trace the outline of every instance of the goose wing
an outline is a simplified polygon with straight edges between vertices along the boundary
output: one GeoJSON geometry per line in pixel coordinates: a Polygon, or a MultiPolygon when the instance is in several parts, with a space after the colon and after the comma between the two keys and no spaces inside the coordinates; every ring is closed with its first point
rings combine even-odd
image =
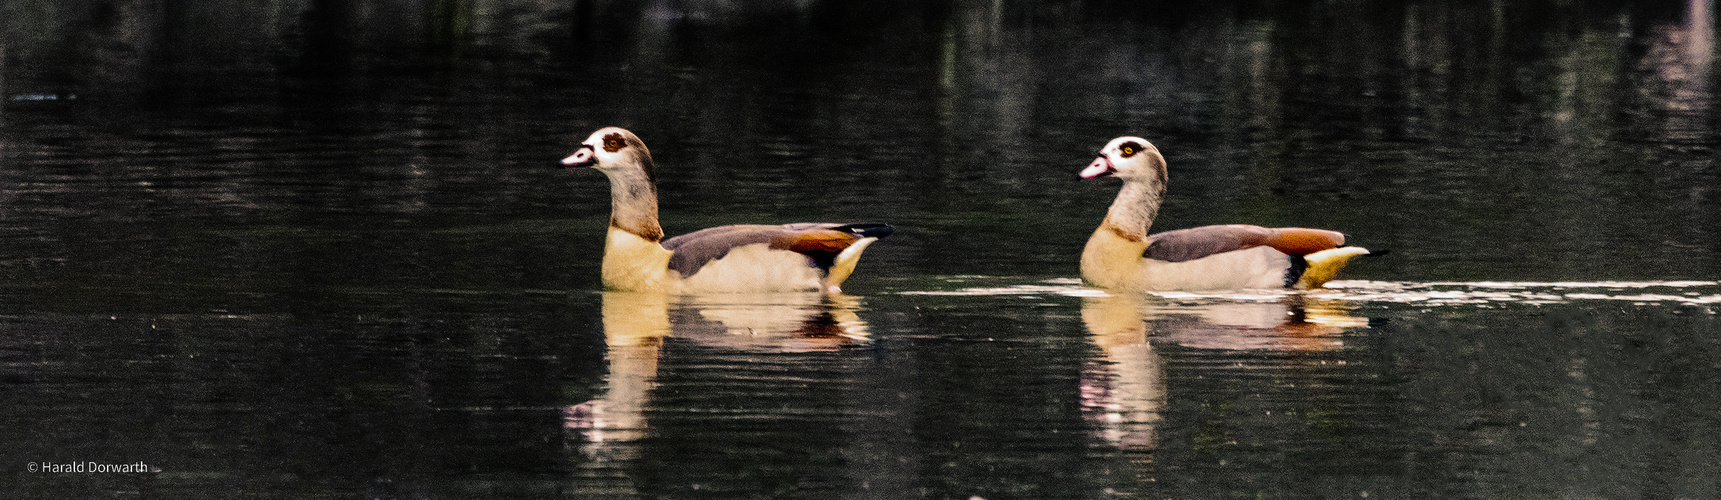
{"type": "Polygon", "coordinates": [[[723,258],[733,249],[747,245],[766,244],[769,248],[799,253],[811,259],[808,264],[827,271],[841,252],[863,238],[880,238],[891,234],[893,228],[887,224],[796,223],[783,225],[735,225],[714,227],[670,238],[662,242],[663,247],[673,252],[668,263],[670,269],[679,272],[683,278],[691,276],[711,261],[723,258]]]}
{"type": "Polygon", "coordinates": [[[1143,254],[1144,258],[1169,262],[1184,262],[1222,253],[1260,246],[1269,246],[1288,255],[1300,256],[1345,245],[1344,234],[1335,231],[1301,228],[1269,228],[1260,226],[1239,224],[1206,226],[1157,233],[1148,237],[1149,245],[1143,254]]]}

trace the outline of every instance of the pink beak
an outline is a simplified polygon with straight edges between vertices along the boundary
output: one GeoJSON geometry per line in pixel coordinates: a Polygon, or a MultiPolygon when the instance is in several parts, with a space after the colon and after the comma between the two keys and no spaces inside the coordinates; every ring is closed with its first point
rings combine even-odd
{"type": "Polygon", "coordinates": [[[594,150],[588,146],[582,146],[577,152],[561,160],[562,166],[580,166],[592,164],[595,156],[594,150]]]}
{"type": "Polygon", "coordinates": [[[1083,179],[1089,179],[1106,175],[1114,174],[1116,170],[1107,157],[1100,156],[1082,170],[1080,171],[1079,176],[1083,179]]]}

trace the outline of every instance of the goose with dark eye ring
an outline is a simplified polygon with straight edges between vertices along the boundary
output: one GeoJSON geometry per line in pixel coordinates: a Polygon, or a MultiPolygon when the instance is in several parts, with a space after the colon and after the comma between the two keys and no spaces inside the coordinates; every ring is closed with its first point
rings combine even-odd
{"type": "Polygon", "coordinates": [[[1209,290],[1283,288],[1306,289],[1320,287],[1334,278],[1353,257],[1386,253],[1345,244],[1345,235],[1336,231],[1302,228],[1276,228],[1239,224],[1195,227],[1148,235],[1162,201],[1167,181],[1166,161],[1156,148],[1143,138],[1125,136],[1110,141],[1095,160],[1078,173],[1081,178],[1116,177],[1124,183],[1101,224],[1087,242],[1079,262],[1083,281],[1093,287],[1129,291],[1209,290]]]}
{"type": "Polygon", "coordinates": [[[632,131],[609,126],[592,133],[573,154],[560,161],[564,167],[591,167],[605,174],[611,185],[612,208],[601,270],[604,287],[609,290],[678,293],[746,293],[814,290],[840,294],[840,286],[855,269],[862,253],[870,244],[893,233],[893,227],[880,223],[799,223],[780,225],[733,225],[716,227],[666,239],[659,224],[654,166],[649,150],[632,131]]]}

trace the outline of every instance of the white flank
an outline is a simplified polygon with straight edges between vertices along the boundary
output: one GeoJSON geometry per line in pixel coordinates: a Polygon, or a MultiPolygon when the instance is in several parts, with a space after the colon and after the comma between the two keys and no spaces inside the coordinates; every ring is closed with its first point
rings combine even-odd
{"type": "Polygon", "coordinates": [[[733,248],[722,258],[711,261],[699,270],[677,283],[674,291],[681,293],[752,293],[809,290],[821,289],[820,272],[805,255],[786,250],[774,250],[762,243],[733,248]]]}
{"type": "Polygon", "coordinates": [[[1174,263],[1141,258],[1139,290],[1148,291],[1185,290],[1260,289],[1285,288],[1286,271],[1290,268],[1289,256],[1266,245],[1235,251],[1221,253],[1198,259],[1174,263]]]}

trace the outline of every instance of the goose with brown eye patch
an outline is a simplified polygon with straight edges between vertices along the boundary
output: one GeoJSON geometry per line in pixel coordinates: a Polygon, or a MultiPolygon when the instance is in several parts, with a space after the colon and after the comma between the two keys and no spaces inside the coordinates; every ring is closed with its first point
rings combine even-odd
{"type": "Polygon", "coordinates": [[[841,293],[840,286],[853,272],[863,251],[872,243],[892,233],[891,225],[876,223],[799,223],[780,225],[735,225],[715,227],[664,240],[659,220],[654,165],[649,151],[635,134],[618,127],[608,127],[592,133],[572,154],[561,161],[562,166],[591,167],[605,174],[610,183],[612,207],[601,271],[606,290],[680,293],[818,291],[841,293]]]}
{"type": "Polygon", "coordinates": [[[1196,227],[1148,235],[1165,193],[1167,178],[1165,159],[1152,144],[1138,137],[1120,137],[1110,141],[1095,160],[1078,173],[1083,179],[1107,176],[1120,178],[1124,183],[1099,228],[1090,237],[1080,259],[1082,280],[1093,287],[1124,291],[1247,289],[1260,288],[1317,288],[1332,280],[1352,257],[1386,253],[1345,245],[1345,235],[1335,231],[1300,228],[1272,228],[1240,224],[1196,227]]]}
{"type": "Polygon", "coordinates": [[[611,133],[604,136],[603,141],[603,147],[606,152],[613,153],[617,152],[625,147],[625,138],[619,133],[611,133]]]}

